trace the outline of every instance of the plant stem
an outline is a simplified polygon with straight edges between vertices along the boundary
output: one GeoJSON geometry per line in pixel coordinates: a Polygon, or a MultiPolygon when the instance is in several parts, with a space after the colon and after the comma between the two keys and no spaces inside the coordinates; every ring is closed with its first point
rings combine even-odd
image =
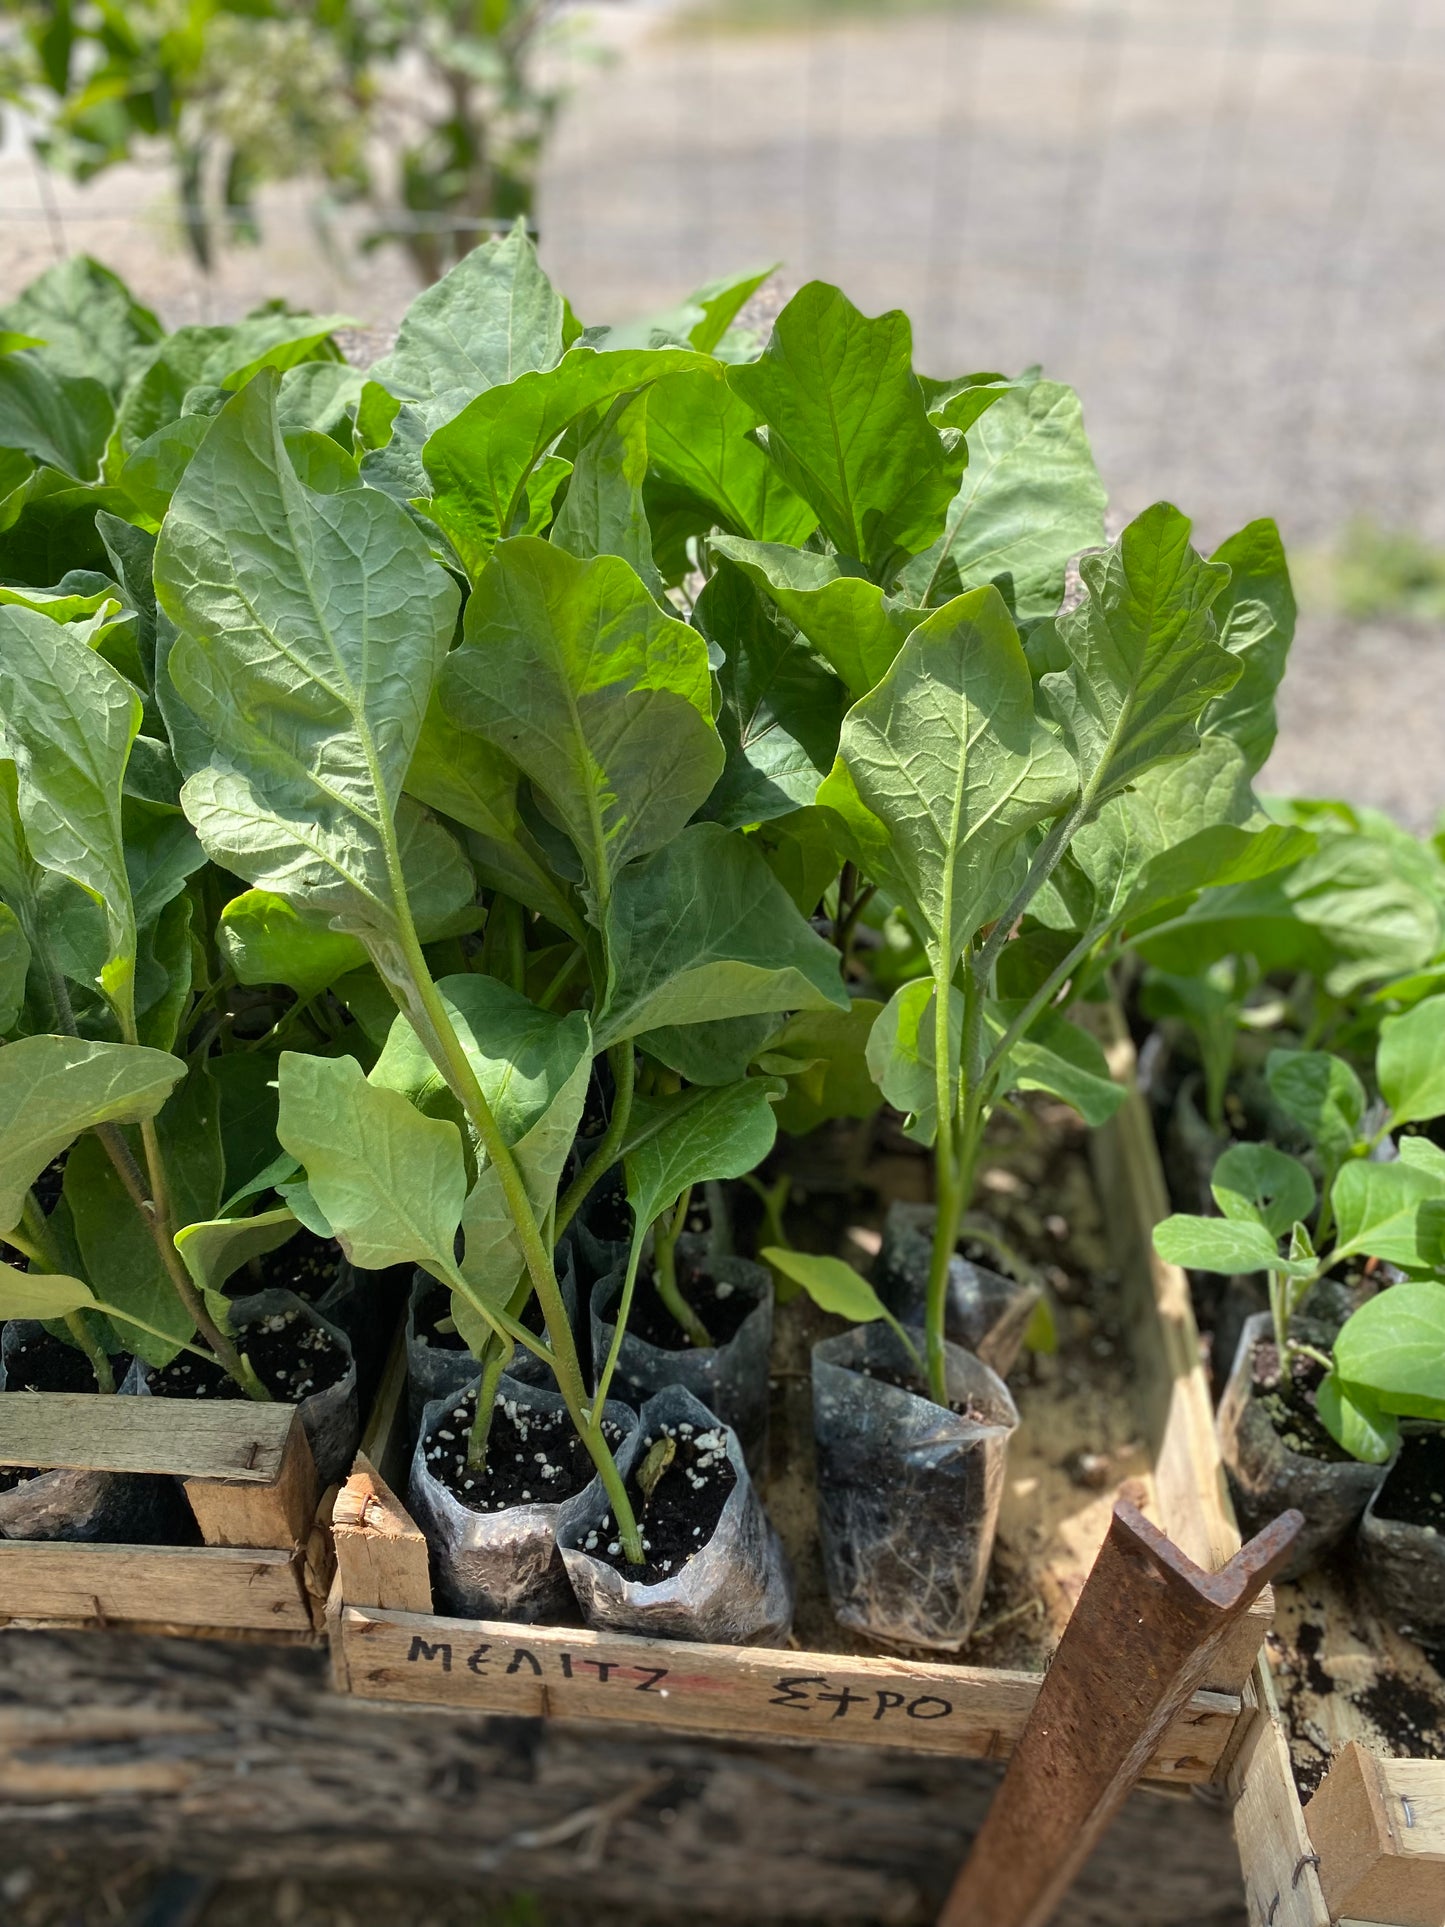
{"type": "Polygon", "coordinates": [[[479,1472],[485,1469],[488,1442],[493,1421],[499,1383],[513,1357],[514,1347],[495,1338],[488,1346],[479,1385],[476,1409],[468,1443],[467,1463],[470,1470],[479,1472]]]}
{"type": "Polygon", "coordinates": [[[659,1298],[695,1347],[711,1348],[713,1341],[701,1319],[686,1299],[677,1281],[675,1257],[676,1247],[690,1202],[692,1189],[690,1185],[678,1201],[675,1211],[662,1213],[653,1223],[654,1286],[659,1298]]]}
{"type": "MultiPolygon", "coordinates": [[[[65,1268],[37,1199],[32,1189],[27,1192],[20,1223],[7,1234],[6,1240],[27,1257],[38,1275],[65,1275],[65,1268]]],[[[73,1342],[89,1362],[100,1393],[115,1393],[114,1372],[104,1349],[92,1335],[79,1310],[65,1313],[62,1320],[73,1342]]]]}
{"type": "Polygon", "coordinates": [[[630,1041],[613,1047],[608,1054],[614,1077],[615,1095],[607,1129],[586,1163],[561,1198],[557,1210],[557,1235],[565,1230],[590,1192],[617,1161],[630,1118],[635,1087],[635,1057],[630,1041]]]}
{"type": "Polygon", "coordinates": [[[956,1185],[953,1131],[956,1102],[953,1081],[953,1053],[950,1029],[952,976],[939,969],[934,975],[934,1007],[935,1103],[936,1107],[935,1172],[936,1217],[927,1288],[925,1317],[928,1372],[931,1396],[940,1404],[947,1403],[944,1333],[948,1273],[962,1208],[956,1185]]]}
{"type": "Polygon", "coordinates": [[[585,959],[585,954],[579,945],[569,956],[554,974],[537,1001],[539,1008],[549,1011],[554,1008],[557,999],[579,966],[585,959]]]}

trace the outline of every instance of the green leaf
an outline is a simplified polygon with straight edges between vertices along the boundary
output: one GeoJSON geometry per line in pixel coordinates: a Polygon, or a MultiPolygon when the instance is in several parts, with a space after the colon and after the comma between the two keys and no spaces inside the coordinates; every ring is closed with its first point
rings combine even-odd
{"type": "Polygon", "coordinates": [[[278,393],[278,419],[286,435],[301,429],[327,435],[349,451],[352,444],[352,418],[366,380],[361,371],[343,363],[324,361],[298,363],[284,372],[278,393]]]}
{"type": "Polygon", "coordinates": [[[872,1032],[885,1006],[871,998],[855,997],[847,1011],[798,1012],[769,1044],[764,1067],[787,1077],[787,1090],[775,1109],[779,1129],[794,1135],[805,1135],[829,1120],[845,1117],[866,1118],[875,1113],[881,1098],[866,1056],[872,1032]]]}
{"type": "Polygon", "coordinates": [[[621,324],[586,329],[586,344],[611,348],[658,348],[679,342],[706,352],[714,351],[737,313],[776,269],[777,264],[718,279],[704,285],[674,309],[621,324]]]}
{"type": "Polygon", "coordinates": [[[1336,1339],[1334,1351],[1335,1371],[1352,1397],[1366,1393],[1380,1410],[1400,1416],[1445,1419],[1445,1285],[1432,1281],[1406,1282],[1392,1286],[1366,1302],[1349,1318],[1336,1339]]]}
{"type": "Polygon", "coordinates": [[[765,352],[758,361],[729,369],[728,382],[767,424],[767,451],[793,490],[811,504],[834,547],[862,564],[882,582],[901,559],[918,553],[938,536],[963,468],[962,449],[952,450],[928,420],[922,389],[912,371],[912,333],[907,317],[897,310],[872,320],[862,315],[838,289],[814,281],[801,289],[779,314],[765,352]]]}
{"type": "Polygon", "coordinates": [[[0,309],[0,325],[39,337],[45,344],[45,363],[60,375],[97,378],[117,396],[146,350],[161,340],[164,330],[156,315],[136,301],[119,277],[83,253],[56,265],[28,285],[17,297],[0,309]]]}
{"type": "Polygon", "coordinates": [[[142,718],[141,700],[125,679],[66,629],[31,610],[0,607],[0,708],[6,740],[18,773],[18,802],[30,853],[37,864],[76,883],[104,912],[107,939],[95,961],[95,976],[127,1031],[133,1026],[137,919],[126,865],[122,823],[122,791],[127,761],[142,718]]]}
{"type": "Polygon", "coordinates": [[[833,811],[811,805],[761,823],[749,838],[803,916],[812,917],[825,892],[838,876],[842,857],[842,828],[833,811]]]}
{"type": "Polygon", "coordinates": [[[760,1252],[761,1258],[804,1289],[821,1310],[859,1324],[885,1320],[894,1322],[872,1285],[847,1263],[837,1258],[778,1247],[767,1247],[760,1252]]]}
{"type": "MultiPolygon", "coordinates": [[[[1005,1088],[1045,1091],[1071,1105],[1090,1126],[1105,1123],[1120,1106],[1128,1092],[1112,1076],[1102,1049],[1095,1039],[1057,1011],[1043,1011],[1033,1019],[1024,1035],[1012,1047],[1000,1073],[1005,1088]]],[[[985,1025],[998,1036],[1022,1007],[999,1002],[985,1011],[985,1025]]]]}
{"type": "Polygon", "coordinates": [[[482,882],[520,902],[580,940],[583,930],[576,899],[555,873],[545,851],[525,825],[518,806],[519,771],[495,746],[462,724],[450,710],[439,685],[430,703],[405,782],[408,793],[465,827],[467,848],[482,882]]]}
{"type": "Polygon", "coordinates": [[[1303,1164],[1267,1143],[1239,1143],[1227,1149],[1216,1162],[1211,1178],[1211,1190],[1223,1217],[1240,1222],[1259,1222],[1275,1240],[1286,1236],[1297,1222],[1308,1220],[1316,1206],[1316,1182],[1303,1164]]]}
{"type": "Polygon", "coordinates": [[[723,702],[716,722],[728,760],[703,812],[708,818],[735,827],[776,818],[812,804],[820,783],[833,764],[847,698],[841,683],[811,653],[805,641],[773,614],[741,572],[725,563],[714,572],[695,604],[694,619],[703,636],[723,650],[725,660],[718,674],[723,702]]]}
{"type": "Polygon", "coordinates": [[[1376,1078],[1382,1096],[1390,1106],[1392,1129],[1410,1122],[1424,1122],[1445,1113],[1445,995],[1426,999],[1404,1014],[1386,1018],[1381,1024],[1376,1056],[1376,1078]]]}
{"type": "Polygon", "coordinates": [[[720,365],[686,350],[596,352],[576,347],[553,368],[523,375],[505,386],[485,391],[427,439],[422,456],[433,494],[423,506],[450,541],[474,581],[494,546],[523,528],[530,481],[547,451],[567,429],[597,408],[672,373],[699,371],[721,376],[720,365]]]}
{"type": "Polygon", "coordinates": [[[413,299],[402,321],[393,350],[369,370],[369,378],[400,401],[415,404],[431,429],[438,427],[484,391],[557,364],[563,354],[563,302],[541,268],[523,219],[506,235],[476,247],[448,273],[413,299]]]}
{"type": "Polygon", "coordinates": [[[748,840],[717,825],[699,823],[679,833],[663,850],[622,870],[603,927],[611,967],[606,996],[595,1022],[595,1049],[666,1026],[792,1010],[847,1006],[837,951],[808,926],[748,840]]]}
{"type": "Polygon", "coordinates": [[[278,1140],[304,1166],[311,1193],[350,1261],[362,1269],[384,1269],[397,1264],[422,1265],[444,1280],[455,1276],[453,1248],[465,1198],[466,1176],[460,1132],[450,1120],[424,1117],[400,1091],[373,1086],[352,1057],[321,1059],[285,1051],[280,1058],[278,1140]]]}
{"type": "Polygon", "coordinates": [[[758,1167],[773,1148],[777,1127],[774,1105],[783,1088],[779,1080],[763,1077],[671,1097],[635,1098],[629,1132],[634,1146],[623,1157],[627,1196],[640,1230],[674,1205],[688,1187],[711,1180],[723,1181],[743,1177],[758,1167]]]}
{"type": "Polygon", "coordinates": [[[645,1031],[636,1039],[639,1048],[692,1084],[715,1086],[737,1082],[763,1055],[782,1027],[783,1019],[777,1012],[678,1024],[645,1031]]]}
{"type": "Polygon", "coordinates": [[[759,418],[733,389],[704,372],[669,376],[652,388],[648,416],[648,452],[659,475],[703,505],[709,520],[737,535],[766,543],[795,544],[805,541],[817,524],[817,515],[790,487],[750,434],[759,418]]]}
{"type": "MultiPolygon", "coordinates": [[[[918,979],[897,989],[872,1028],[866,1054],[868,1069],[886,1101],[905,1114],[905,1134],[924,1145],[932,1144],[937,1133],[936,1006],[934,985],[930,979],[918,979]]],[[[965,1010],[963,993],[952,984],[949,989],[949,1088],[951,1105],[956,1105],[965,1010]]]]}
{"type": "Polygon", "coordinates": [[[1362,1391],[1344,1386],[1333,1370],[1321,1381],[1316,1393],[1316,1408],[1319,1418],[1335,1441],[1356,1460],[1367,1463],[1384,1464],[1392,1457],[1399,1443],[1399,1427],[1396,1419],[1383,1411],[1362,1391]]]}
{"type": "MultiPolygon", "coordinates": [[[[238,1209],[237,1195],[276,1159],[277,1055],[252,1051],[233,1051],[209,1059],[212,1080],[217,1088],[223,1156],[223,1212],[230,1217],[238,1209]]],[[[388,996],[388,1010],[394,1009],[388,996]]]]}
{"type": "Polygon", "coordinates": [[[1394,850],[1368,835],[1329,835],[1281,884],[1299,925],[1318,932],[1334,954],[1324,973],[1326,990],[1336,997],[1350,997],[1364,985],[1424,966],[1436,953],[1441,937],[1439,894],[1396,862],[1394,850]]]}
{"type": "Polygon", "coordinates": [[[1287,1115],[1303,1127],[1331,1170],[1349,1154],[1359,1136],[1367,1101],[1366,1091],[1348,1062],[1327,1052],[1272,1050],[1266,1061],[1266,1078],[1273,1097],[1287,1115]]]}
{"type": "Polygon", "coordinates": [[[414,914],[443,916],[471,899],[473,879],[450,838],[400,794],[432,687],[453,631],[458,592],[402,510],[376,490],[360,488],[319,496],[300,484],[286,455],[275,413],[277,376],[263,373],[221,412],[177,492],[156,552],[158,598],[179,632],[167,660],[168,677],[211,745],[208,762],[188,775],[182,800],[208,855],[252,884],[286,897],[301,914],[390,950],[399,940],[398,866],[410,879],[414,914]]]}
{"type": "Polygon", "coordinates": [[[1080,551],[1104,544],[1105,493],[1094,466],[1076,394],[1060,383],[1038,381],[1002,392],[968,428],[968,464],[939,538],[900,572],[899,590],[919,606],[934,607],[963,592],[992,582],[1001,588],[1019,622],[1054,614],[1062,597],[1068,563],[1080,551]]]}
{"type": "Polygon", "coordinates": [[[175,1244],[196,1287],[208,1295],[220,1294],[228,1281],[241,1267],[284,1246],[301,1227],[292,1210],[283,1206],[248,1217],[210,1219],[189,1224],[176,1233],[175,1244]]]}
{"type": "Polygon", "coordinates": [[[366,953],[359,941],[302,919],[287,899],[270,891],[250,890],[226,903],[217,924],[216,943],[221,956],[240,983],[251,985],[284,984],[295,990],[304,1002],[366,962],[366,953]]]}
{"type": "Polygon", "coordinates": [[[114,417],[113,403],[102,384],[89,378],[62,376],[49,369],[40,350],[0,356],[0,447],[21,450],[34,460],[82,482],[95,481],[114,417]]]}
{"type": "Polygon", "coordinates": [[[1346,1163],[1336,1177],[1331,1194],[1336,1224],[1335,1259],[1360,1253],[1414,1269],[1434,1264],[1439,1256],[1441,1227],[1445,1224],[1445,1185],[1434,1172],[1406,1162],[1357,1159],[1346,1163]]]}
{"type": "Polygon", "coordinates": [[[648,468],[647,414],[650,390],[633,397],[622,397],[612,405],[602,423],[584,442],[573,465],[567,490],[550,532],[550,542],[585,560],[600,555],[618,556],[628,563],[658,601],[665,599],[665,587],[654,563],[650,530],[642,494],[648,468]]]}
{"type": "Polygon", "coordinates": [[[627,861],[668,841],[706,798],[723,766],[723,749],[711,719],[711,681],[705,642],[696,632],[663,612],[628,565],[614,556],[584,562],[533,538],[518,538],[499,548],[468,602],[463,643],[447,658],[441,686],[443,703],[457,722],[478,732],[526,775],[576,849],[597,902],[606,905],[618,871],[627,861]]]}
{"type": "Polygon", "coordinates": [[[866,874],[884,885],[900,902],[927,947],[937,974],[949,975],[979,926],[1000,914],[1020,880],[1024,833],[1066,807],[1076,783],[1068,758],[1034,713],[1033,686],[1018,636],[996,589],[982,589],[949,603],[914,630],[879,688],[856,705],[845,719],[837,764],[817,796],[842,818],[866,874]]]}
{"type": "Polygon", "coordinates": [[[890,597],[839,557],[785,547],[778,543],[747,541],[724,535],[713,538],[713,550],[730,560],[829,662],[854,699],[864,696],[881,681],[907,638],[927,613],[902,598],[890,597]]]}
{"type": "Polygon", "coordinates": [[[1087,593],[1083,603],[1059,619],[1057,628],[1071,661],[1068,669],[1043,676],[1041,687],[1076,757],[1085,800],[1094,806],[1124,789],[1155,764],[1197,747],[1199,720],[1210,699],[1231,688],[1241,675],[1240,662],[1218,643],[1210,607],[1228,579],[1224,566],[1203,562],[1189,545],[1190,522],[1169,504],[1158,504],[1128,526],[1106,554],[1086,557],[1080,567],[1087,593]]]}
{"type": "Polygon", "coordinates": [[[1154,1228],[1154,1247],[1159,1256],[1169,1263],[1228,1275],[1273,1270],[1288,1276],[1308,1277],[1316,1267],[1306,1259],[1287,1259],[1280,1256],[1277,1240],[1257,1221],[1175,1214],[1154,1228]]]}
{"type": "Polygon", "coordinates": [[[337,352],[329,339],[336,328],[349,324],[347,316],[316,316],[274,311],[253,315],[231,325],[182,327],[164,339],[124,396],[116,426],[121,452],[129,454],[163,428],[186,417],[212,413],[223,391],[240,389],[265,368],[279,374],[319,356],[335,361],[337,352]]]}
{"type": "Polygon", "coordinates": [[[7,904],[0,904],[0,1034],[7,1035],[15,1026],[25,1001],[27,976],[31,959],[31,949],[24,930],[14,911],[7,904]]]}
{"type": "Polygon", "coordinates": [[[1231,577],[1212,607],[1222,645],[1244,663],[1239,682],[1215,699],[1204,716],[1204,733],[1223,732],[1242,748],[1250,776],[1257,774],[1269,757],[1277,732],[1274,697],[1283,675],[1295,627],[1296,607],[1283,547],[1274,521],[1262,518],[1246,526],[1214,552],[1210,562],[1227,564],[1231,577]]]}
{"type": "Polygon", "coordinates": [[[76,1311],[93,1307],[96,1301],[88,1285],[76,1278],[63,1275],[19,1271],[7,1263],[0,1263],[0,1320],[20,1319],[59,1320],[76,1311]]]}

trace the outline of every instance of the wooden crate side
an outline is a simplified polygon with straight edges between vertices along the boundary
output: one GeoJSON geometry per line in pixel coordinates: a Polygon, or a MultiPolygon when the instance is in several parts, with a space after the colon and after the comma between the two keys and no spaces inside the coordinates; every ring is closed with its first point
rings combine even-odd
{"type": "MultiPolygon", "coordinates": [[[[372,1698],[498,1714],[621,1721],[722,1737],[885,1746],[979,1758],[1004,1758],[1021,1732],[1038,1689],[1038,1675],[919,1662],[674,1642],[588,1631],[363,1610],[346,1603],[338,1622],[352,1689],[372,1698]]],[[[1187,1784],[1208,1781],[1222,1757],[1241,1709],[1237,1698],[1199,1692],[1174,1722],[1150,1763],[1149,1778],[1187,1784]]]]}
{"type": "Polygon", "coordinates": [[[1319,1864],[1319,1879],[1330,1913],[1400,1927],[1445,1927],[1445,1762],[1380,1759],[1357,1742],[1351,1742],[1334,1760],[1303,1815],[1319,1864]]]}
{"type": "Polygon", "coordinates": [[[243,1629],[312,1634],[312,1618],[303,1578],[301,1553],[270,1549],[147,1547],[29,1541],[0,1541],[0,1598],[6,1623],[41,1621],[104,1625],[168,1622],[218,1630],[243,1629]]]}
{"type": "Polygon", "coordinates": [[[1288,1748],[1266,1662],[1256,1667],[1253,1684],[1254,1709],[1229,1772],[1228,1787],[1234,1802],[1234,1832],[1245,1881],[1249,1927],[1331,1927],[1331,1917],[1323,1896],[1295,1785],[1288,1748]]]}
{"type": "Polygon", "coordinates": [[[363,1452],[339,1497],[333,1515],[333,1531],[342,1597],[349,1606],[387,1609],[421,1615],[432,1612],[429,1560],[426,1538],[363,1452]]]}
{"type": "MultiPolygon", "coordinates": [[[[1134,1084],[1135,1054],[1121,1015],[1112,1007],[1095,1018],[1115,1080],[1127,1086],[1127,1096],[1112,1120],[1092,1134],[1094,1166],[1125,1298],[1160,1525],[1187,1556],[1206,1571],[1216,1571],[1238,1552],[1240,1540],[1219,1451],[1187,1278],[1180,1268],[1163,1262],[1153,1250],[1152,1230],[1170,1211],[1148,1106],[1134,1084]]],[[[1250,1675],[1274,1616],[1273,1595],[1267,1588],[1217,1657],[1208,1684],[1220,1691],[1239,1692],[1250,1675]]]]}
{"type": "Polygon", "coordinates": [[[306,1544],[313,1530],[320,1498],[319,1479],[305,1428],[295,1407],[281,1407],[292,1414],[275,1479],[265,1484],[226,1479],[187,1477],[183,1483],[187,1499],[207,1546],[287,1549],[306,1544]]]}
{"type": "Polygon", "coordinates": [[[174,1475],[188,1479],[225,1481],[260,1487],[274,1484],[280,1476],[291,1434],[301,1429],[295,1406],[237,1400],[215,1402],[98,1397],[94,1394],[8,1393],[0,1401],[0,1464],[174,1475]]]}

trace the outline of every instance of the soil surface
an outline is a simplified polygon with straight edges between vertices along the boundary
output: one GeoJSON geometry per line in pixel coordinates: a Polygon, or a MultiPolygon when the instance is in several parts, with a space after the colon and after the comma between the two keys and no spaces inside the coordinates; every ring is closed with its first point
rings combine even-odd
{"type": "Polygon", "coordinates": [[[339,1244],[334,1240],[324,1240],[303,1227],[281,1247],[255,1261],[255,1270],[248,1266],[230,1281],[233,1295],[246,1295],[251,1290],[278,1288],[290,1290],[310,1304],[318,1303],[336,1282],[344,1262],[339,1244]]]}
{"type": "MultiPolygon", "coordinates": [[[[300,1308],[271,1315],[236,1335],[259,1379],[276,1400],[297,1404],[307,1397],[336,1385],[345,1377],[351,1360],[330,1334],[310,1324],[300,1308]]],[[[147,1371],[147,1384],[153,1396],[241,1399],[247,1395],[216,1361],[182,1352],[164,1368],[147,1371]]]]}
{"type": "Polygon", "coordinates": [[[1445,1428],[1435,1428],[1428,1431],[1404,1433],[1400,1453],[1375,1502],[1376,1516],[1445,1531],[1445,1428]]]}
{"type": "Polygon", "coordinates": [[[619,1539],[607,1537],[612,1528],[612,1514],[606,1514],[598,1531],[587,1534],[583,1548],[620,1572],[631,1582],[651,1586],[676,1578],[683,1567],[710,1542],[738,1477],[727,1457],[725,1428],[717,1426],[698,1431],[686,1421],[644,1437],[641,1456],[628,1480],[628,1491],[641,1527],[646,1563],[639,1567],[627,1561],[619,1539]],[[660,1444],[663,1452],[654,1484],[647,1468],[659,1465],[653,1454],[660,1444]]]}
{"type": "MultiPolygon", "coordinates": [[[[497,1393],[484,1469],[468,1466],[468,1445],[476,1404],[476,1390],[471,1390],[425,1435],[424,1448],[431,1473],[465,1506],[479,1513],[495,1513],[518,1505],[554,1504],[584,1489],[596,1475],[596,1467],[564,1410],[542,1411],[522,1399],[497,1393]]],[[[605,1426],[611,1444],[620,1436],[613,1427],[605,1426]]]]}
{"type": "MultiPolygon", "coordinates": [[[[865,1363],[857,1368],[859,1375],[904,1391],[930,1402],[926,1381],[899,1368],[879,1366],[865,1363]]],[[[956,1416],[980,1424],[987,1424],[990,1416],[986,1408],[969,1399],[948,1401],[946,1408],[956,1416]]]]}
{"type": "MultiPolygon", "coordinates": [[[[425,1345],[432,1349],[460,1352],[467,1350],[465,1341],[455,1327],[450,1291],[437,1282],[424,1292],[415,1312],[415,1330],[425,1345]]],[[[545,1318],[540,1302],[534,1294],[523,1309],[519,1321],[524,1328],[540,1337],[546,1334],[545,1318]]]]}
{"type": "MultiPolygon", "coordinates": [[[[702,1256],[688,1257],[679,1249],[676,1259],[677,1282],[681,1293],[702,1322],[717,1349],[733,1340],[759,1301],[752,1292],[739,1290],[733,1283],[713,1279],[702,1256]]],[[[640,1280],[628,1325],[628,1334],[662,1350],[685,1351],[693,1349],[691,1340],[656,1293],[653,1277],[640,1280]]]]}
{"type": "Polygon", "coordinates": [[[1289,1384],[1282,1383],[1278,1350],[1272,1341],[1261,1341],[1255,1348],[1253,1367],[1254,1393],[1284,1445],[1301,1456],[1332,1463],[1350,1462],[1350,1455],[1332,1437],[1317,1416],[1316,1394],[1326,1372],[1318,1361],[1295,1353],[1291,1358],[1289,1384]]]}

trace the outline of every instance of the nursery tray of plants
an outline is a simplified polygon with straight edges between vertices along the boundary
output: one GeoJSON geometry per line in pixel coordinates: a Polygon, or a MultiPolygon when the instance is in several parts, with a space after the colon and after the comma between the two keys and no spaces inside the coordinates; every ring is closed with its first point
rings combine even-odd
{"type": "MultiPolygon", "coordinates": [[[[990,1590],[981,1626],[961,1664],[923,1653],[899,1657],[844,1632],[831,1620],[812,1543],[805,1358],[817,1315],[792,1306],[775,1360],[772,1471],[765,1497],[799,1573],[795,1645],[776,1649],[696,1644],[558,1626],[449,1618],[433,1614],[427,1543],[402,1502],[408,1453],[403,1358],[399,1349],[353,1473],[335,1508],[337,1574],[329,1609],[335,1683],[357,1697],[478,1712],[623,1721],[711,1735],[899,1747],[978,1757],[1005,1757],[1028,1716],[1045,1663],[1100,1542],[1122,1483],[1193,1559],[1213,1567],[1238,1545],[1218,1463],[1184,1279],[1150,1255],[1149,1233],[1160,1206],[1132,1144],[1147,1141],[1148,1121],[1132,1094],[1114,1123],[1094,1139],[1095,1237],[1107,1237],[1110,1304],[1076,1309],[1081,1342],[1030,1366],[1039,1383],[1016,1385],[1023,1422],[1014,1442],[990,1590]],[[1082,1416],[1099,1450],[1085,1458],[1071,1432],[1082,1416]]],[[[1242,1707],[1240,1695],[1269,1619],[1266,1599],[1168,1734],[1150,1766],[1150,1778],[1188,1783],[1216,1779],[1225,1764],[1242,1707]]],[[[924,1179],[920,1161],[886,1153],[871,1175],[894,1194],[924,1179]]],[[[1005,1147],[983,1182],[1003,1202],[1027,1189],[1005,1147]]],[[[1086,1192],[1085,1138],[1076,1123],[1069,1150],[1086,1192]]],[[[1127,1074],[1130,1047],[1115,1036],[1110,1048],[1116,1074],[1127,1074]]],[[[1040,1114],[1044,1130],[1067,1130],[1058,1105],[1040,1114]]]]}
{"type": "Polygon", "coordinates": [[[193,1543],[134,1545],[75,1541],[0,1539],[0,1626],[7,1628],[106,1628],[308,1641],[318,1637],[332,1564],[317,1471],[300,1416],[294,1406],[223,1400],[207,1405],[138,1398],[104,1399],[82,1394],[12,1392],[0,1400],[0,1465],[170,1476],[180,1482],[189,1516],[178,1533],[193,1543]]]}

